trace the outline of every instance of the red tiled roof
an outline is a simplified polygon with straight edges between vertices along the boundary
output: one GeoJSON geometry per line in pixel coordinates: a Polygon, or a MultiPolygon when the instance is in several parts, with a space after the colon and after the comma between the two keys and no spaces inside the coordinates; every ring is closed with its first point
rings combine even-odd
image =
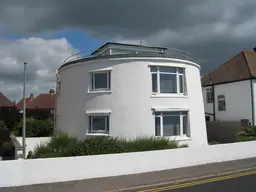
{"type": "Polygon", "coordinates": [[[0,92],[0,107],[10,107],[14,106],[14,103],[13,103],[4,95],[0,92]]]}
{"type": "Polygon", "coordinates": [[[30,109],[54,109],[55,107],[55,94],[51,93],[47,93],[49,94],[40,94],[27,105],[27,108],[30,109]]]}
{"type": "Polygon", "coordinates": [[[254,78],[256,78],[256,52],[251,52],[243,50],[243,51],[238,54],[227,61],[223,64],[221,65],[211,72],[207,74],[201,79],[202,83],[202,86],[207,86],[211,85],[231,82],[249,79],[254,78]]]}
{"type": "MultiPolygon", "coordinates": [[[[23,110],[23,99],[21,99],[16,105],[17,109],[22,110],[23,110]]],[[[32,100],[31,98],[26,98],[26,104],[30,103],[32,100]]]]}

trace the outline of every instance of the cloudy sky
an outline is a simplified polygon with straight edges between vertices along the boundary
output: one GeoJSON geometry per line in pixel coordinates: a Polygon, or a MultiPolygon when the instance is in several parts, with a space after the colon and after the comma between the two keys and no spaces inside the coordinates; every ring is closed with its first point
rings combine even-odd
{"type": "Polygon", "coordinates": [[[243,49],[251,50],[256,44],[256,0],[145,0],[110,0],[106,1],[98,0],[39,0],[35,1],[29,0],[1,0],[0,13],[0,91],[13,100],[18,101],[22,96],[23,63],[28,62],[27,81],[27,96],[31,92],[35,93],[46,92],[51,88],[55,87],[55,71],[69,55],[80,52],[88,52],[92,51],[107,41],[130,42],[138,44],[140,40],[145,44],[178,48],[191,52],[202,67],[201,73],[204,74],[239,52],[243,49]]]}

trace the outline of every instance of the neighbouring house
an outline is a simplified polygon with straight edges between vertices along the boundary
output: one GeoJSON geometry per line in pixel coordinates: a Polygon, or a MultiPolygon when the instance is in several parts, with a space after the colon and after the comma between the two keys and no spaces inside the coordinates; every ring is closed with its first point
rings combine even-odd
{"type": "Polygon", "coordinates": [[[49,93],[41,93],[30,102],[27,105],[27,116],[33,116],[41,119],[45,119],[51,117],[53,117],[55,106],[55,90],[50,88],[49,93]]]}
{"type": "MultiPolygon", "coordinates": [[[[23,111],[24,101],[24,99],[22,99],[16,104],[16,108],[20,111],[23,111]]],[[[33,102],[34,96],[34,95],[35,94],[31,93],[29,98],[26,98],[26,105],[28,105],[32,100],[33,102]]]]}
{"type": "Polygon", "coordinates": [[[202,146],[207,145],[207,139],[201,83],[200,78],[200,66],[196,63],[187,55],[183,52],[160,47],[153,47],[115,43],[107,43],[94,52],[88,57],[79,58],[75,60],[68,61],[58,69],[57,77],[56,124],[57,130],[64,131],[74,136],[82,138],[89,136],[107,136],[131,138],[135,138],[139,136],[148,136],[165,137],[194,146],[202,146]]]}
{"type": "Polygon", "coordinates": [[[14,115],[15,113],[15,103],[10,101],[4,94],[0,92],[0,120],[4,121],[5,123],[8,127],[12,126],[12,120],[18,118],[14,115]]]}
{"type": "MultiPolygon", "coordinates": [[[[54,113],[55,105],[55,90],[50,88],[49,93],[41,93],[36,97],[35,98],[33,93],[31,93],[29,98],[26,98],[26,116],[29,117],[35,117],[40,119],[44,119],[50,117],[54,113]]],[[[17,107],[20,111],[21,113],[23,110],[23,98],[17,105],[17,107]]]]}
{"type": "Polygon", "coordinates": [[[0,108],[9,108],[14,107],[15,103],[11,102],[4,94],[0,92],[0,108]]]}
{"type": "Polygon", "coordinates": [[[256,98],[256,47],[253,52],[244,50],[221,65],[203,77],[202,78],[203,93],[205,110],[205,115],[206,121],[235,121],[248,120],[251,124],[255,125],[256,119],[256,110],[255,106],[256,98]]]}

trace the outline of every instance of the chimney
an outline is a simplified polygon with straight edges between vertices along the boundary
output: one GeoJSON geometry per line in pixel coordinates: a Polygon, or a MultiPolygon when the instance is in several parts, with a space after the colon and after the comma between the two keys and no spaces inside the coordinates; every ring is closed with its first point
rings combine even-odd
{"type": "Polygon", "coordinates": [[[34,94],[32,92],[30,95],[30,98],[28,99],[33,100],[34,98],[34,94]]]}
{"type": "Polygon", "coordinates": [[[253,51],[256,52],[256,47],[255,48],[254,46],[253,51]]]}
{"type": "Polygon", "coordinates": [[[55,90],[54,89],[50,89],[49,92],[49,94],[54,94],[55,92],[55,90]]]}

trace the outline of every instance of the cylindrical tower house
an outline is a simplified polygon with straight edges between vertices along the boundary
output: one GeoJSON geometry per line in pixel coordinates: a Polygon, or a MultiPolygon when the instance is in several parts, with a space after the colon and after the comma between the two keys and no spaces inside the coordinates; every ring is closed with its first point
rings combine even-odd
{"type": "Polygon", "coordinates": [[[200,77],[200,66],[183,54],[175,52],[170,52],[167,48],[155,47],[149,47],[138,45],[132,45],[113,43],[108,43],[92,53],[91,57],[81,58],[67,62],[59,68],[57,75],[56,129],[81,138],[91,135],[103,135],[117,137],[133,138],[147,136],[165,137],[194,146],[202,146],[207,145],[207,139],[206,128],[200,77]]]}

